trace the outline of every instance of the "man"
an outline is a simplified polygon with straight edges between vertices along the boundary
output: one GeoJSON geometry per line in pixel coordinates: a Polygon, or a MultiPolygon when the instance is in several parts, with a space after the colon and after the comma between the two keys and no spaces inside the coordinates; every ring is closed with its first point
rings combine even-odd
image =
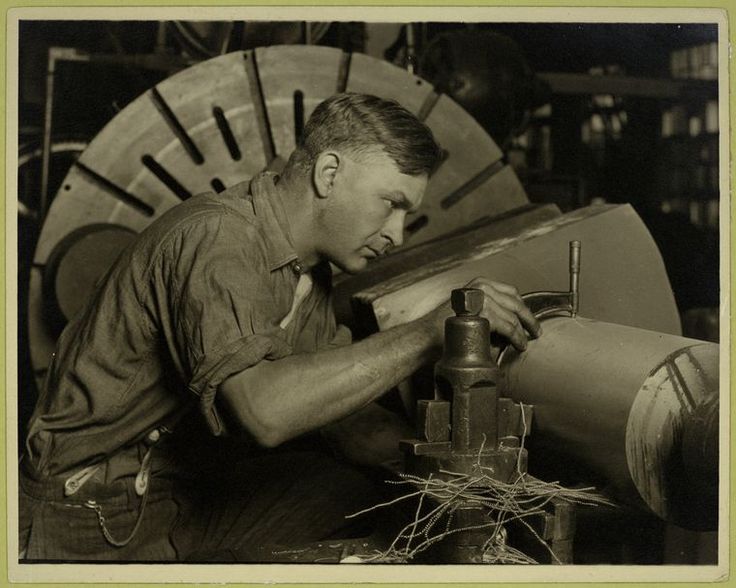
{"type": "MultiPolygon", "coordinates": [[[[441,351],[444,319],[452,313],[446,304],[417,320],[351,344],[346,329],[337,327],[331,310],[329,261],[346,272],[360,272],[371,259],[401,244],[405,215],[420,206],[429,177],[441,155],[429,129],[397,104],[366,95],[342,93],[320,104],[305,126],[303,143],[293,152],[280,178],[268,172],[219,194],[197,196],[167,212],[122,253],[87,306],[64,330],[31,422],[20,477],[20,557],[31,560],[207,560],[266,544],[295,544],[355,534],[343,517],[375,499],[366,475],[327,454],[305,434],[322,429],[362,410],[441,351]]],[[[526,344],[526,330],[536,337],[540,327],[512,287],[479,281],[487,296],[485,312],[494,330],[522,350],[526,344]]]]}

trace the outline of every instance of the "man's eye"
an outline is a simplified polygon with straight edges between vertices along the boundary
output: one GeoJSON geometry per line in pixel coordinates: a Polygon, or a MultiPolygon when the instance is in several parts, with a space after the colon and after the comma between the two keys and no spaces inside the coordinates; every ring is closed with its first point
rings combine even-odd
{"type": "Polygon", "coordinates": [[[389,199],[385,199],[386,204],[389,208],[394,209],[398,207],[398,203],[394,201],[389,199]]]}

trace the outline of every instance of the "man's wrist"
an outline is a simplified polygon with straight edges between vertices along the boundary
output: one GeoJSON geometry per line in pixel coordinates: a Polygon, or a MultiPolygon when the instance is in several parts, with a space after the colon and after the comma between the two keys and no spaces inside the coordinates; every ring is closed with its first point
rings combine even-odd
{"type": "Polygon", "coordinates": [[[416,325],[423,339],[426,343],[426,348],[431,355],[441,354],[444,338],[444,318],[437,316],[435,311],[416,320],[416,325]]]}

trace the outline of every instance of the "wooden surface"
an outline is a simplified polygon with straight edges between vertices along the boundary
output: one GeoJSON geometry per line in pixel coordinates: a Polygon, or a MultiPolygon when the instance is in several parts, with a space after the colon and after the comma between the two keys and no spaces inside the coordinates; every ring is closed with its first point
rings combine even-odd
{"type": "Polygon", "coordinates": [[[539,205],[529,204],[520,208],[492,218],[479,219],[475,224],[448,235],[411,247],[401,249],[388,256],[372,261],[366,271],[352,276],[345,274],[337,275],[334,280],[335,309],[338,321],[355,327],[349,299],[356,293],[374,287],[408,272],[419,270],[428,276],[434,271],[441,272],[441,261],[452,255],[461,254],[490,241],[517,235],[525,229],[562,215],[557,206],[552,204],[539,205]]]}
{"type": "Polygon", "coordinates": [[[580,315],[608,322],[679,335],[680,331],[679,315],[659,251],[641,220],[629,205],[607,205],[581,209],[542,223],[515,236],[494,240],[475,246],[469,250],[454,253],[434,263],[431,268],[420,267],[360,291],[353,296],[354,304],[360,312],[373,318],[377,327],[383,330],[414,319],[434,308],[449,296],[450,291],[480,276],[514,285],[521,293],[539,290],[568,290],[568,242],[576,239],[582,242],[580,285],[580,315]]]}

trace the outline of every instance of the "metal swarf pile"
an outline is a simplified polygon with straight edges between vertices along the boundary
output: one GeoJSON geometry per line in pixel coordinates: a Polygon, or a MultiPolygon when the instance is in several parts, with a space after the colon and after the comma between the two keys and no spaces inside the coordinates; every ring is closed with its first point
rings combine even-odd
{"type": "Polygon", "coordinates": [[[553,500],[589,506],[613,504],[591,487],[576,489],[566,488],[558,483],[539,480],[522,471],[517,463],[517,475],[512,482],[503,482],[494,478],[493,471],[477,462],[468,473],[443,470],[426,478],[402,473],[400,479],[386,483],[408,486],[410,490],[396,499],[374,506],[349,516],[354,517],[370,511],[402,502],[415,500],[417,504],[413,520],[402,529],[386,550],[364,558],[365,563],[407,563],[428,548],[454,534],[488,528],[488,537],[483,549],[483,562],[499,564],[534,564],[539,562],[508,544],[506,526],[517,521],[550,553],[553,562],[560,563],[556,555],[531,524],[530,519],[543,515],[553,500]],[[488,523],[471,526],[456,524],[454,514],[457,509],[477,506],[488,510],[488,523]]]}

